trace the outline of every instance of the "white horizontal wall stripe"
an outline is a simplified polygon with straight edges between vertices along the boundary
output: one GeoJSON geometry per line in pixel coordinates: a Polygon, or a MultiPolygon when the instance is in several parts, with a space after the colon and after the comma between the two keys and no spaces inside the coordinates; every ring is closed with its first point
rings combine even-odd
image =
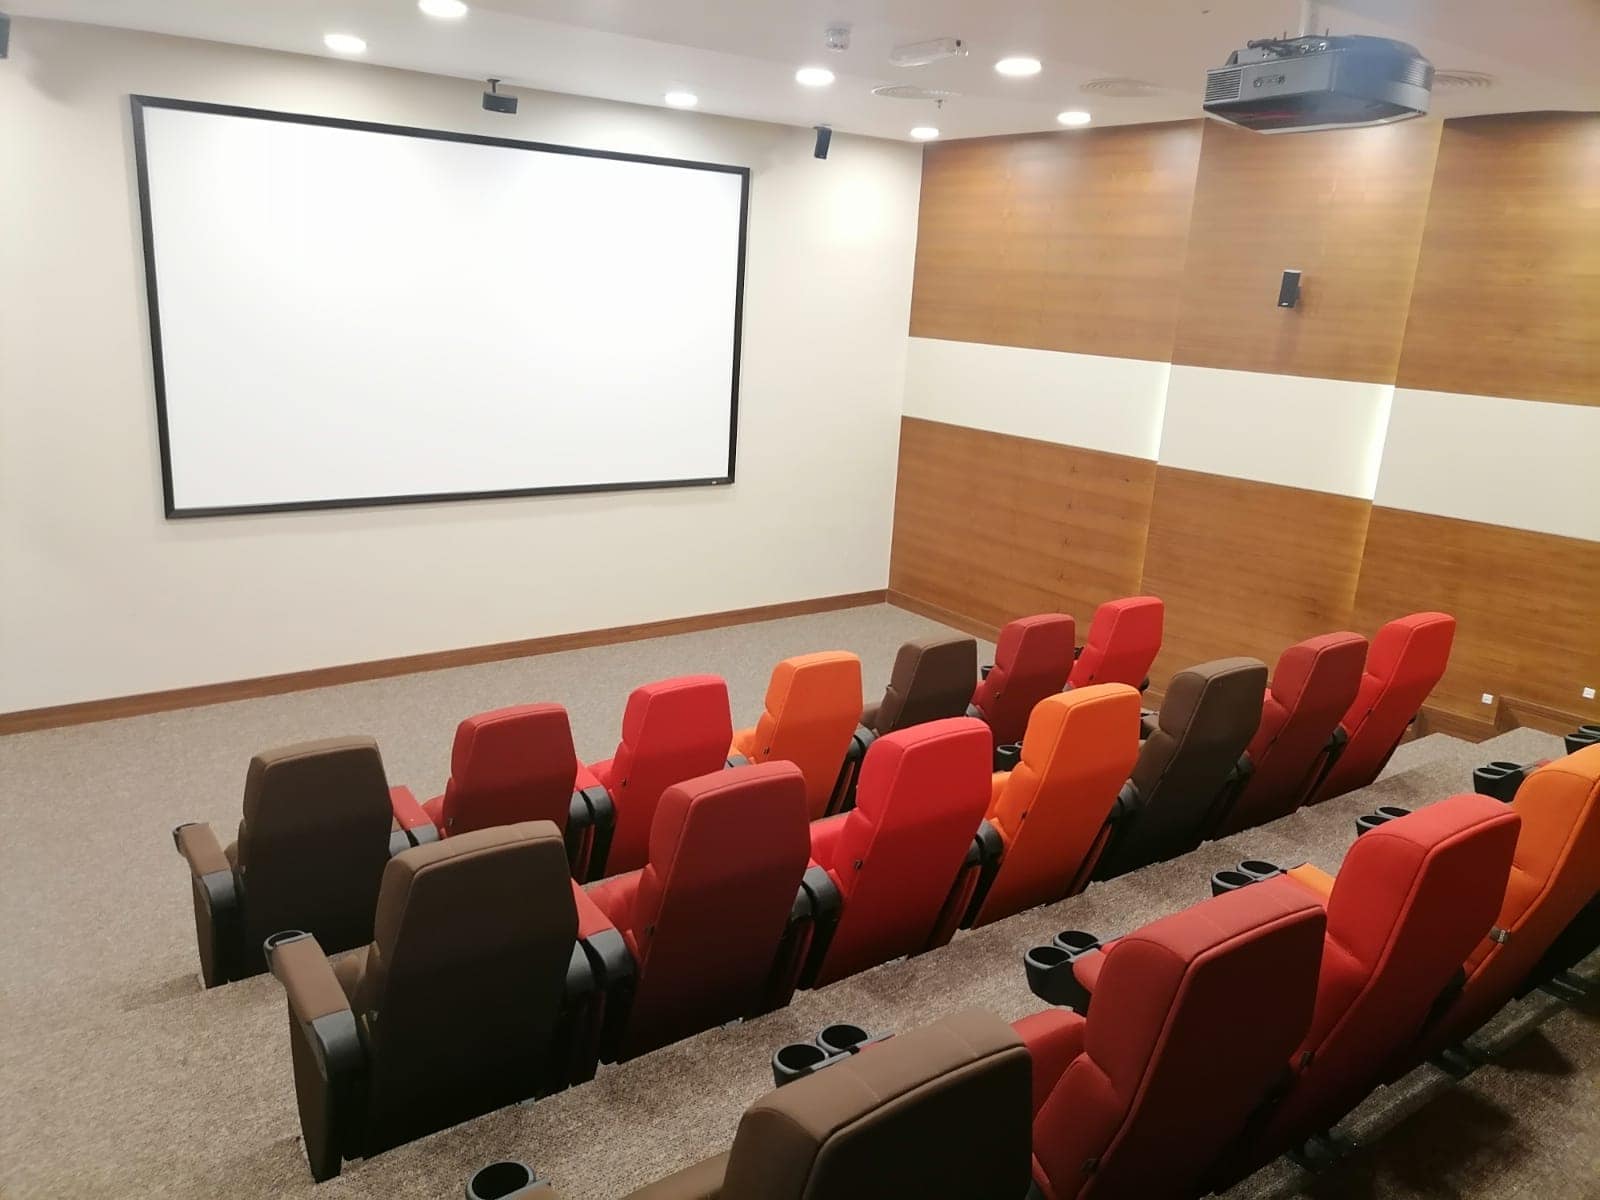
{"type": "Polygon", "coordinates": [[[909,339],[903,412],[908,416],[1146,459],[1156,459],[1170,363],[915,337],[909,339]]]}
{"type": "Polygon", "coordinates": [[[1446,393],[1397,388],[1374,501],[1380,505],[1483,523],[1600,541],[1600,407],[1446,393]]]}
{"type": "Polygon", "coordinates": [[[1236,478],[1370,499],[1374,493],[1393,385],[1176,365],[1172,366],[1158,459],[1164,465],[1236,478]]]}

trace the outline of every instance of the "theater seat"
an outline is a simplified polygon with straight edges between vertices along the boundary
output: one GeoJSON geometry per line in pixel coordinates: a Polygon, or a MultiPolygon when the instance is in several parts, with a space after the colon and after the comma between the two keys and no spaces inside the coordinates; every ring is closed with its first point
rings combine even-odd
{"type": "Polygon", "coordinates": [[[1108,601],[1100,605],[1095,612],[1084,647],[1075,660],[1069,677],[1068,686],[1076,688],[1098,683],[1124,683],[1142,690],[1148,683],[1149,671],[1161,647],[1165,606],[1158,597],[1137,596],[1108,601]]]}
{"type": "Polygon", "coordinates": [[[974,638],[957,636],[936,636],[906,642],[900,647],[882,700],[862,710],[860,724],[879,736],[926,722],[964,715],[977,677],[977,650],[974,638]]]}
{"type": "Polygon", "coordinates": [[[1541,766],[1522,784],[1509,808],[1522,820],[1507,887],[1490,935],[1476,945],[1467,961],[1465,986],[1436,1029],[1435,1048],[1467,1036],[1517,994],[1530,972],[1565,928],[1600,894],[1600,746],[1592,746],[1541,766]]]}
{"type": "Polygon", "coordinates": [[[261,946],[266,936],[288,927],[311,931],[331,953],[370,942],[379,885],[392,849],[406,848],[403,836],[392,842],[389,790],[378,748],[370,738],[344,738],[294,744],[253,756],[248,768],[237,840],[224,849],[208,824],[186,823],[173,830],[178,851],[189,864],[202,978],[206,988],[258,974],[267,969],[261,946]]]}
{"type": "Polygon", "coordinates": [[[629,1058],[711,1027],[783,1006],[792,994],[811,931],[801,882],[809,860],[809,826],[803,777],[792,763],[778,761],[713,772],[666,788],[653,822],[646,866],[591,886],[588,896],[620,932],[636,964],[635,994],[608,1009],[602,1054],[609,1062],[629,1058]]]}
{"type": "Polygon", "coordinates": [[[1022,741],[1032,708],[1046,696],[1061,691],[1071,670],[1075,638],[1075,620],[1067,614],[1053,613],[1024,617],[1011,621],[1001,630],[996,643],[995,661],[972,695],[973,712],[990,726],[996,746],[1022,741]]]}
{"type": "Polygon", "coordinates": [[[862,709],[860,661],[855,654],[833,651],[798,656],[781,661],[773,672],[766,693],[764,710],[756,726],[734,734],[730,752],[757,763],[775,759],[794,762],[806,780],[808,811],[812,820],[821,817],[826,811],[862,709]]]}
{"type": "Polygon", "coordinates": [[[959,1198],[963,1200],[1022,1200],[1029,1187],[1028,1109],[1030,1062],[1016,1035],[998,1016],[971,1009],[900,1034],[788,1084],[755,1102],[742,1116],[730,1150],[631,1194],[633,1200],[883,1200],[887,1197],[959,1198]]]}
{"type": "Polygon", "coordinates": [[[331,961],[313,936],[284,933],[268,945],[269,966],[285,989],[300,1124],[311,1173],[319,1181],[338,1174],[343,1159],[365,1157],[502,1106],[551,1092],[592,1075],[605,979],[594,966],[599,940],[616,934],[589,913],[580,918],[583,895],[570,881],[562,836],[553,823],[540,821],[479,830],[403,852],[385,868],[371,945],[331,961]]]}
{"type": "Polygon", "coordinates": [[[1312,1014],[1326,921],[1320,903],[1281,878],[1241,889],[1156,921],[1114,942],[1104,954],[1086,1017],[1067,1009],[1050,1009],[1018,1021],[1015,1027],[1032,1055],[1034,1181],[1043,1200],[1186,1200],[1205,1191],[1205,1176],[1228,1144],[1245,1132],[1252,1115],[1284,1080],[1291,1053],[1303,1038],[1312,1014]]]}
{"type": "Polygon", "coordinates": [[[1122,684],[1102,684],[1046,697],[1035,708],[1023,740],[1021,760],[1014,770],[993,775],[987,817],[1003,840],[1003,856],[986,894],[977,898],[970,924],[981,925],[1073,894],[1086,883],[1118,794],[1139,754],[1140,696],[1135,688],[1122,684]]]}
{"type": "Polygon", "coordinates": [[[1277,819],[1302,805],[1329,758],[1341,749],[1334,735],[1340,721],[1354,701],[1361,682],[1367,651],[1367,640],[1352,632],[1338,632],[1311,638],[1288,647],[1278,659],[1264,701],[1261,722],[1248,747],[1249,772],[1245,784],[1222,817],[1214,834],[1219,837],[1277,819]]]}
{"type": "Polygon", "coordinates": [[[1160,708],[1157,728],[1143,743],[1127,788],[1119,800],[1108,844],[1094,872],[1094,879],[1107,879],[1193,849],[1213,822],[1226,788],[1234,784],[1239,761],[1260,723],[1267,674],[1265,665],[1253,658],[1238,657],[1218,660],[1181,671],[1173,677],[1160,708]]]}
{"type": "Polygon", "coordinates": [[[698,675],[672,678],[642,685],[629,694],[622,721],[621,739],[612,758],[579,767],[576,788],[583,793],[596,786],[606,790],[615,809],[615,826],[604,867],[607,875],[636,870],[645,864],[653,820],[662,791],[674,784],[721,769],[733,733],[726,682],[718,676],[698,675]]]}
{"type": "Polygon", "coordinates": [[[1457,621],[1450,614],[1426,611],[1394,620],[1382,627],[1371,644],[1359,690],[1340,725],[1348,739],[1341,753],[1314,788],[1310,802],[1319,802],[1368,785],[1375,780],[1399,744],[1405,732],[1446,669],[1457,621]]]}
{"type": "Polygon", "coordinates": [[[1295,1078],[1261,1133],[1241,1153],[1228,1176],[1238,1178],[1338,1121],[1373,1088],[1409,1067],[1408,1053],[1443,995],[1456,984],[1463,961],[1489,930],[1504,892],[1520,821],[1507,806],[1484,796],[1463,793],[1388,822],[1359,837],[1347,853],[1326,900],[1327,924],[1314,1017],[1294,1059],[1295,1078]]]}
{"type": "Polygon", "coordinates": [[[972,894],[981,864],[971,851],[988,803],[991,754],[990,734],[981,720],[959,717],[919,725],[878,738],[866,752],[855,809],[811,825],[811,857],[835,882],[842,896],[842,915],[830,941],[817,943],[801,982],[816,987],[903,955],[919,953],[949,942],[972,894]]]}
{"type": "Polygon", "coordinates": [[[596,845],[608,844],[614,817],[610,804],[596,812],[585,797],[575,792],[577,764],[566,710],[558,704],[542,703],[497,709],[470,717],[458,724],[451,754],[451,771],[444,793],[419,805],[408,787],[393,788],[391,798],[395,818],[417,844],[477,830],[533,820],[549,820],[564,832],[574,878],[584,879],[594,862],[596,845]]]}

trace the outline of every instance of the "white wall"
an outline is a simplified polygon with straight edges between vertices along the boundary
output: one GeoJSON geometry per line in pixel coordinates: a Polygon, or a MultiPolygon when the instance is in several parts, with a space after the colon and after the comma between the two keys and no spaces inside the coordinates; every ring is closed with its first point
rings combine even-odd
{"type": "Polygon", "coordinates": [[[483,113],[472,81],[75,25],[17,19],[0,81],[0,375],[0,711],[4,711],[884,587],[887,569],[920,174],[919,148],[837,134],[827,162],[813,160],[811,131],[546,94],[524,94],[517,117],[483,113]],[[737,482],[732,487],[165,522],[162,504],[127,97],[135,92],[750,165],[753,169],[743,331],[737,482]]]}

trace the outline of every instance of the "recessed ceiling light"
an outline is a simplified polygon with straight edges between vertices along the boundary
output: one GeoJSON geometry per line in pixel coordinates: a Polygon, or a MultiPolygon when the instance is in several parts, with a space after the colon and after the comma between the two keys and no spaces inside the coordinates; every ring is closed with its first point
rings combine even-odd
{"type": "Polygon", "coordinates": [[[683,109],[694,108],[698,103],[698,98],[694,93],[678,90],[667,92],[664,97],[664,103],[671,107],[683,109]]]}
{"type": "Polygon", "coordinates": [[[798,83],[810,87],[824,87],[832,84],[835,79],[834,73],[825,67],[811,66],[805,66],[796,71],[795,78],[798,83]]]}
{"type": "Polygon", "coordinates": [[[323,38],[324,44],[327,49],[335,53],[347,55],[356,55],[363,54],[367,48],[365,40],[357,36],[344,33],[328,33],[323,38]]]}
{"type": "Polygon", "coordinates": [[[468,11],[468,5],[462,0],[418,0],[418,9],[426,15],[440,19],[453,20],[464,17],[468,11]]]}
{"type": "Polygon", "coordinates": [[[1082,126],[1090,123],[1092,118],[1089,112],[1081,110],[1067,110],[1057,114],[1057,121],[1064,126],[1082,126]]]}
{"type": "Polygon", "coordinates": [[[939,135],[939,131],[937,128],[928,126],[919,126],[912,128],[909,132],[911,137],[918,140],[931,140],[936,139],[939,135]]]}
{"type": "Polygon", "coordinates": [[[1033,57],[1015,56],[1001,59],[995,65],[995,70],[1002,75],[1017,77],[1031,76],[1039,73],[1041,69],[1041,62],[1033,57]]]}

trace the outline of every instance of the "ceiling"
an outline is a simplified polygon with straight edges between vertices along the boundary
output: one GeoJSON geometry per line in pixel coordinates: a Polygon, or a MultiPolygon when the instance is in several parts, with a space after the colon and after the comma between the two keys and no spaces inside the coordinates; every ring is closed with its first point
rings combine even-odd
{"type": "MultiPolygon", "coordinates": [[[[476,80],[499,75],[510,85],[656,105],[671,88],[695,92],[703,112],[904,139],[913,125],[934,125],[945,139],[1056,128],[1057,111],[1086,108],[1098,125],[1181,119],[1198,115],[1205,70],[1251,38],[1296,31],[1301,17],[1297,0],[472,0],[468,16],[450,23],[423,16],[413,0],[9,0],[12,14],[71,20],[331,57],[321,43],[324,32],[356,33],[369,44],[362,61],[476,80]],[[965,40],[967,56],[917,68],[894,68],[887,57],[895,44],[948,36],[965,40]],[[873,96],[873,86],[906,84],[961,93],[943,105],[873,96]],[[1155,85],[1144,98],[1117,98],[1082,90],[1090,80],[1119,77],[1155,85]],[[1032,78],[1005,78],[992,69],[997,58],[1022,53],[1042,60],[1043,70],[1032,78]],[[824,90],[797,85],[793,71],[806,64],[828,66],[838,78],[824,90]],[[824,30],[832,24],[851,28],[848,51],[825,50],[824,30]]],[[[1600,42],[1600,4],[1593,0],[1344,0],[1316,6],[1316,29],[1397,37],[1417,45],[1439,70],[1486,73],[1492,86],[1435,89],[1433,112],[1446,117],[1491,112],[1600,108],[1600,73],[1592,63],[1600,42]]]]}

